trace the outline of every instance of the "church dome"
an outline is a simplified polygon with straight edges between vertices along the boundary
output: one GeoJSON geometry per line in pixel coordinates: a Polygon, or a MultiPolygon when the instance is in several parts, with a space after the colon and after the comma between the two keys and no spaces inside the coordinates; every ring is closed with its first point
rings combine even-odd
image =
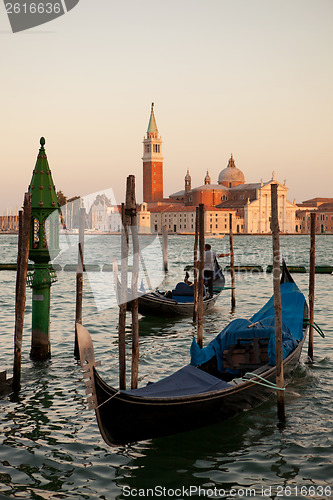
{"type": "Polygon", "coordinates": [[[231,187],[236,186],[240,184],[245,184],[245,178],[243,172],[235,166],[235,164],[232,154],[230,160],[229,158],[228,166],[220,172],[218,179],[218,184],[223,185],[227,187],[231,187]]]}

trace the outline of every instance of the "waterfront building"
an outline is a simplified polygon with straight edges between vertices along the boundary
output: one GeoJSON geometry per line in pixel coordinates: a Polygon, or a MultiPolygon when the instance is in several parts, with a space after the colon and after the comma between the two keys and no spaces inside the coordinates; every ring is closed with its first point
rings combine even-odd
{"type": "Polygon", "coordinates": [[[140,234],[151,234],[151,213],[148,209],[148,204],[144,201],[140,206],[140,207],[137,213],[137,218],[138,230],[140,234]]]}
{"type": "Polygon", "coordinates": [[[304,201],[300,204],[298,204],[298,209],[296,213],[297,218],[296,221],[296,232],[299,232],[303,234],[310,234],[311,212],[316,212],[316,222],[315,226],[317,234],[333,234],[333,198],[317,198],[319,197],[304,201]]]}
{"type": "Polygon", "coordinates": [[[203,185],[191,189],[191,178],[188,170],[185,179],[185,189],[171,195],[170,199],[182,200],[186,206],[195,206],[202,202],[205,206],[212,206],[236,211],[237,218],[236,233],[263,234],[270,233],[271,199],[271,184],[278,184],[279,212],[279,224],[281,233],[295,233],[295,217],[297,206],[287,199],[287,192],[286,181],[282,184],[276,180],[273,172],[270,180],[266,182],[261,181],[257,183],[245,183],[245,177],[242,171],[236,167],[232,154],[226,168],[221,171],[216,184],[211,184],[211,178],[207,170],[203,185]]]}
{"type": "Polygon", "coordinates": [[[0,232],[17,232],[18,230],[18,212],[16,208],[16,212],[11,209],[7,209],[3,211],[3,215],[1,216],[0,217],[0,232]]]}
{"type": "Polygon", "coordinates": [[[207,169],[202,185],[193,187],[189,168],[184,179],[184,189],[171,194],[168,199],[163,197],[163,161],[161,146],[161,140],[158,133],[154,111],[152,105],[147,135],[144,141],[143,172],[143,191],[144,199],[151,214],[151,232],[160,232],[161,226],[164,222],[170,232],[186,232],[192,229],[187,222],[184,229],[184,217],[189,212],[194,213],[189,207],[195,207],[202,203],[209,214],[206,220],[206,230],[218,233],[224,233],[228,231],[224,223],[220,222],[220,210],[234,214],[235,226],[234,231],[238,233],[255,234],[267,234],[271,232],[270,226],[271,208],[271,184],[278,184],[279,222],[281,233],[296,233],[296,215],[297,205],[287,199],[287,191],[286,180],[283,184],[276,180],[273,171],[271,179],[265,182],[245,183],[245,175],[236,165],[232,154],[229,160],[227,166],[220,172],[216,183],[212,185],[210,173],[207,169]],[[209,216],[215,211],[217,215],[217,221],[209,216]],[[180,221],[182,213],[182,224],[180,221]]]}
{"type": "MultiPolygon", "coordinates": [[[[157,206],[150,209],[151,231],[161,233],[163,226],[166,226],[169,233],[174,234],[194,234],[195,230],[196,206],[179,206],[170,204],[169,206],[157,206]]],[[[206,235],[212,234],[223,234],[228,233],[230,229],[229,222],[229,214],[231,213],[235,222],[233,220],[233,226],[240,223],[239,218],[237,221],[235,210],[206,206],[205,209],[205,231],[206,235]]]]}
{"type": "Polygon", "coordinates": [[[111,207],[105,200],[101,201],[102,200],[96,200],[92,205],[89,213],[89,217],[92,230],[100,231],[101,232],[105,232],[110,231],[110,211],[111,207]]]}

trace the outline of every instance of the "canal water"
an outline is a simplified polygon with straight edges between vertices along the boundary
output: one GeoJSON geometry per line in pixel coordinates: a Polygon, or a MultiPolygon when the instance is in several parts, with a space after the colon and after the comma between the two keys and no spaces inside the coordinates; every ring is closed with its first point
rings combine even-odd
{"type": "MultiPolygon", "coordinates": [[[[73,356],[75,305],[75,273],[61,270],[51,292],[51,334],[52,356],[50,361],[43,363],[32,362],[29,357],[31,332],[31,290],[27,292],[22,365],[22,389],[17,396],[0,397],[0,498],[59,499],[189,498],[333,498],[333,437],[332,414],[333,370],[333,275],[316,274],[315,319],[327,336],[323,339],[315,333],[314,365],[308,365],[305,349],[299,366],[286,390],[286,427],[280,429],[277,424],[275,397],[258,408],[246,412],[221,424],[178,435],[112,448],[106,445],[100,436],[94,413],[87,408],[85,390],[80,366],[73,356]]],[[[195,329],[190,318],[174,320],[140,317],[140,355],[139,382],[140,386],[169,374],[189,361],[189,349],[195,329]]],[[[112,273],[96,272],[84,276],[83,322],[92,335],[96,358],[102,362],[99,372],[110,385],[118,385],[117,360],[117,326],[118,310],[110,296],[113,290],[112,273]]],[[[272,275],[265,273],[239,273],[236,277],[236,309],[233,314],[230,309],[230,290],[225,290],[219,298],[215,309],[204,318],[204,344],[208,343],[233,318],[250,316],[261,307],[272,293],[272,275]]],[[[7,369],[10,375],[12,371],[15,292],[15,271],[0,271],[0,370],[7,369]]],[[[193,236],[169,236],[169,273],[164,283],[159,284],[162,278],[153,268],[159,261],[156,249],[146,261],[152,285],[170,288],[184,277],[183,267],[193,260],[193,236]]],[[[266,236],[234,236],[235,264],[271,264],[271,238],[266,236]]],[[[119,261],[119,236],[96,235],[85,238],[85,263],[110,264],[113,258],[119,261]]],[[[281,250],[289,265],[309,265],[309,236],[281,236],[281,250]]],[[[318,264],[333,264],[333,236],[321,235],[316,238],[316,259],[318,264]]],[[[77,262],[77,236],[61,237],[63,250],[56,261],[62,265],[77,262]]],[[[1,262],[16,261],[17,239],[16,235],[0,235],[1,262]]],[[[207,238],[217,252],[227,252],[229,241],[225,239],[207,238]]],[[[306,295],[308,290],[308,274],[294,274],[297,284],[306,295]]],[[[149,237],[141,237],[141,247],[155,245],[149,237]]],[[[128,317],[127,344],[130,349],[130,317],[128,317]]],[[[227,259],[221,259],[221,265],[227,265],[227,259]]],[[[231,278],[226,273],[227,287],[231,278]]]]}

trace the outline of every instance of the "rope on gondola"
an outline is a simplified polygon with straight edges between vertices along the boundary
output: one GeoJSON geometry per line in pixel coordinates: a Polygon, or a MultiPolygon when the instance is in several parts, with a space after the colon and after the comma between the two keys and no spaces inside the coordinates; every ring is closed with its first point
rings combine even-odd
{"type": "Polygon", "coordinates": [[[106,403],[108,402],[116,396],[122,393],[119,391],[117,391],[117,392],[100,404],[94,408],[95,410],[98,409],[106,403]]]}
{"type": "Polygon", "coordinates": [[[310,323],[310,322],[308,318],[305,318],[304,320],[304,324],[307,325],[312,326],[313,329],[317,331],[322,338],[325,338],[325,335],[321,328],[320,328],[318,324],[314,323],[316,322],[310,323]]]}
{"type": "Polygon", "coordinates": [[[251,379],[247,378],[242,378],[240,379],[244,382],[249,382],[249,381],[262,386],[267,387],[273,390],[279,390],[284,391],[286,387],[279,387],[274,383],[267,380],[259,375],[254,373],[249,372],[244,375],[244,377],[250,376],[259,378],[260,380],[251,379]]]}

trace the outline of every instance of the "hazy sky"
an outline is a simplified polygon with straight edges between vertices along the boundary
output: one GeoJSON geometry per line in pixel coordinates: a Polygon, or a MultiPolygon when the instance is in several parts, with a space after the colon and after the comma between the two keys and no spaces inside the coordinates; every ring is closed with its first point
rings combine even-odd
{"type": "Polygon", "coordinates": [[[300,201],[316,196],[333,197],[333,28],[333,0],[176,0],[80,0],[79,4],[67,14],[47,24],[25,32],[12,34],[3,2],[0,3],[1,117],[0,127],[1,161],[1,190],[0,209],[20,206],[31,177],[42,134],[46,139],[46,149],[55,185],[69,197],[113,187],[118,202],[122,202],[127,174],[134,174],[137,179],[137,200],[142,201],[142,140],[148,125],[151,102],[155,102],[155,116],[163,142],[165,195],[183,188],[186,169],[190,169],[193,186],[202,184],[207,168],[214,183],[233,152],[237,167],[243,171],[247,182],[268,181],[274,169],[277,180],[287,179],[290,200],[300,201]]]}

